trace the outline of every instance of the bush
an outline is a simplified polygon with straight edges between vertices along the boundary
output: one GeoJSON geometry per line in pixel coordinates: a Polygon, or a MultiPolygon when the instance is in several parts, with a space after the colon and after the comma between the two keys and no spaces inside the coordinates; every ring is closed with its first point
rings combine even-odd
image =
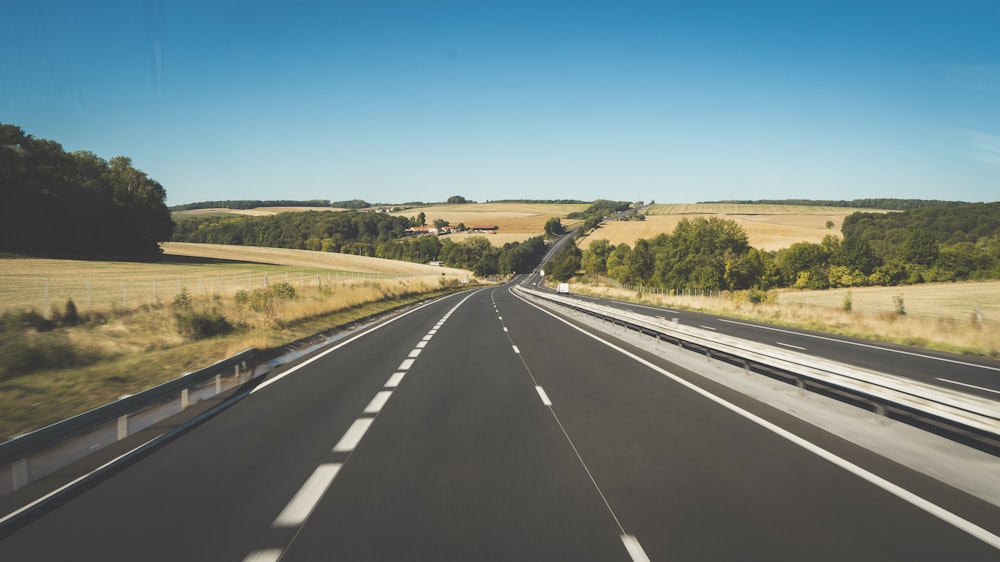
{"type": "Polygon", "coordinates": [[[853,299],[852,294],[850,290],[848,290],[845,295],[843,302],[843,310],[848,313],[852,312],[853,308],[853,299]]]}
{"type": "Polygon", "coordinates": [[[34,311],[26,312],[13,312],[9,311],[0,316],[0,380],[48,368],[67,366],[77,364],[78,355],[67,334],[60,330],[54,330],[50,327],[45,331],[38,330],[35,325],[40,317],[34,311]]]}
{"type": "Polygon", "coordinates": [[[176,295],[171,306],[177,311],[187,311],[191,309],[191,298],[186,288],[182,288],[181,292],[176,295]]]}
{"type": "Polygon", "coordinates": [[[175,313],[179,333],[191,339],[203,339],[233,332],[234,326],[218,311],[213,310],[206,312],[196,312],[192,311],[175,313]]]}

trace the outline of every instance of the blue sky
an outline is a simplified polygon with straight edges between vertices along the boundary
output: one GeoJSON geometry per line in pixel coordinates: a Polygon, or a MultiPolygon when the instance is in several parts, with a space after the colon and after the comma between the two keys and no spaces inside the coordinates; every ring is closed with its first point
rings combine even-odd
{"type": "Polygon", "coordinates": [[[0,122],[16,124],[35,136],[57,140],[68,150],[90,150],[105,158],[124,154],[167,189],[169,205],[217,199],[365,199],[373,202],[440,201],[457,194],[479,201],[514,198],[637,199],[667,202],[770,198],[846,199],[884,197],[1000,201],[1000,3],[993,0],[588,2],[430,2],[334,1],[325,2],[4,0],[0,7],[0,122]]]}

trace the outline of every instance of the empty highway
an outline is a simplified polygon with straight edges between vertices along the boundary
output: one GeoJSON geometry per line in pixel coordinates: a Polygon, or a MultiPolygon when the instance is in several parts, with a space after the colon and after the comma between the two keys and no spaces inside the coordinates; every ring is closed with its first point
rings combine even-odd
{"type": "Polygon", "coordinates": [[[1000,509],[663,361],[579,328],[516,297],[504,285],[437,300],[343,341],[295,366],[273,373],[242,400],[184,435],[38,515],[7,530],[0,540],[0,560],[291,561],[334,560],[576,561],[683,560],[996,560],[1000,555],[1000,509]]]}

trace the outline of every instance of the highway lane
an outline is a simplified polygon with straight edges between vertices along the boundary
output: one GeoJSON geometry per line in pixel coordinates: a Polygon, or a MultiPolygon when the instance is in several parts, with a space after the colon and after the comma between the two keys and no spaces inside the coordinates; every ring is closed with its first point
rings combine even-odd
{"type": "Polygon", "coordinates": [[[730,319],[709,314],[650,306],[578,295],[573,297],[647,315],[679,320],[683,324],[747,340],[784,348],[834,360],[865,368],[914,379],[927,383],[1000,401],[1000,361],[954,354],[900,345],[736,319],[730,319]]]}
{"type": "Polygon", "coordinates": [[[509,294],[504,287],[446,298],[398,319],[262,386],[241,403],[0,541],[0,560],[207,560],[643,560],[739,559],[744,560],[942,559],[995,560],[999,550],[952,523],[921,509],[753,419],[757,414],[863,468],[900,484],[975,525],[997,527],[998,510],[744,399],[750,417],[684,385],[691,373],[676,379],[663,373],[678,371],[654,358],[651,366],[607,346],[509,294]]]}

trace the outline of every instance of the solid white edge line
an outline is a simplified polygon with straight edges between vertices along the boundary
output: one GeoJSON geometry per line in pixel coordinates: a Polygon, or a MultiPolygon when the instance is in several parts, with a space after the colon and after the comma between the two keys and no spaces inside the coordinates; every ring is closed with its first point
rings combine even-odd
{"type": "Polygon", "coordinates": [[[353,451],[365,434],[374,420],[371,418],[357,418],[348,429],[332,450],[334,452],[348,452],[353,451]]]}
{"type": "Polygon", "coordinates": [[[242,562],[277,562],[284,552],[280,549],[267,549],[252,552],[245,557],[242,562]]]}
{"type": "Polygon", "coordinates": [[[774,331],[844,344],[873,349],[945,362],[966,366],[991,370],[1000,372],[1000,368],[983,365],[923,354],[874,345],[805,333],[771,327],[763,326],[720,318],[719,321],[734,324],[755,328],[774,331]]]}
{"type": "Polygon", "coordinates": [[[649,558],[635,536],[634,535],[622,534],[621,539],[633,562],[650,562],[649,558]]]}
{"type": "Polygon", "coordinates": [[[526,302],[570,327],[669,378],[675,382],[791,442],[872,484],[914,506],[997,549],[1000,549],[1000,537],[946,509],[843,458],[728,401],[646,360],[571,323],[548,310],[522,298],[526,302]]]}
{"type": "Polygon", "coordinates": [[[300,525],[305,521],[336,476],[342,466],[339,462],[319,465],[271,525],[276,528],[287,527],[294,527],[300,525]]]}
{"type": "Polygon", "coordinates": [[[160,437],[155,437],[91,471],[56,489],[43,496],[0,518],[0,525],[24,512],[44,502],[62,492],[69,489],[88,478],[111,466],[122,459],[145,447],[160,437]]]}
{"type": "Polygon", "coordinates": [[[364,411],[365,414],[378,414],[385,405],[392,393],[391,391],[379,391],[373,398],[364,411]]]}
{"type": "Polygon", "coordinates": [[[972,388],[979,390],[993,393],[1000,394],[1000,391],[979,386],[969,384],[944,378],[936,377],[937,380],[948,383],[962,386],[972,388]]]}
{"type": "Polygon", "coordinates": [[[544,389],[539,385],[535,385],[535,389],[539,396],[542,402],[546,406],[552,406],[552,403],[544,389]]]}
{"type": "Polygon", "coordinates": [[[390,388],[394,388],[398,386],[402,380],[406,373],[405,371],[399,371],[391,375],[387,382],[386,382],[384,386],[390,388]]]}
{"type": "Polygon", "coordinates": [[[782,342],[780,342],[776,341],[775,343],[780,346],[805,351],[807,348],[782,342]]]}

